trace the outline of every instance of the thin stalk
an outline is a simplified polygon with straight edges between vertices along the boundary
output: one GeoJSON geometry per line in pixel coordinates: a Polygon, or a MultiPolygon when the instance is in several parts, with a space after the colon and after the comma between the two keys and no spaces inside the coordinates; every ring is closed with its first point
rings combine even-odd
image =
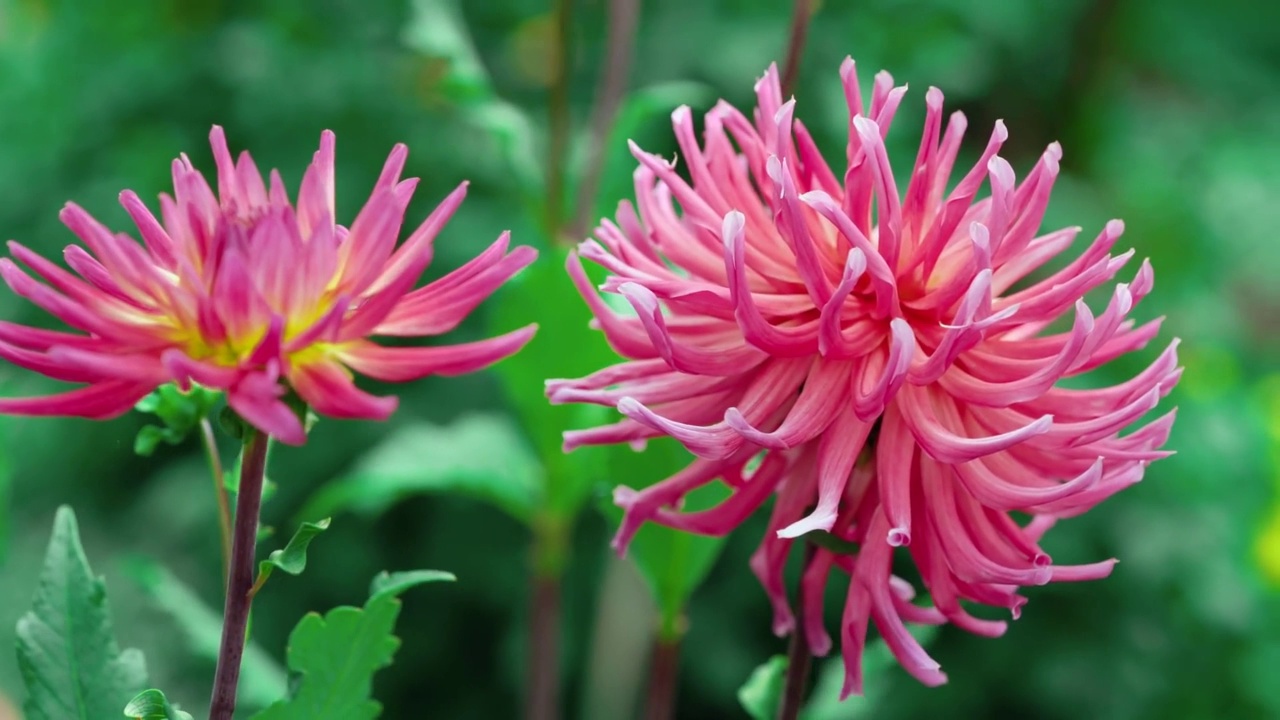
{"type": "Polygon", "coordinates": [[[232,546],[221,641],[210,708],[210,720],[232,720],[236,704],[236,696],[251,604],[250,590],[254,582],[255,551],[269,437],[256,430],[246,428],[236,511],[232,535],[232,546]]]}
{"type": "Polygon", "coordinates": [[[542,518],[534,524],[533,570],[531,576],[531,584],[525,708],[525,720],[560,720],[560,661],[561,591],[567,541],[567,530],[564,524],[552,518],[542,518]]]}
{"type": "Polygon", "coordinates": [[[571,27],[573,0],[555,0],[553,11],[555,23],[557,57],[556,74],[551,87],[548,105],[549,115],[549,138],[547,163],[546,230],[549,240],[554,243],[562,242],[565,187],[565,170],[570,130],[570,77],[572,64],[571,27]]]}
{"type": "MultiPolygon", "coordinates": [[[[788,648],[788,660],[784,687],[777,718],[781,720],[797,720],[803,705],[812,663],[812,656],[804,634],[803,597],[797,597],[794,606],[794,624],[788,648]]],[[[816,546],[810,543],[805,543],[802,566],[802,570],[808,567],[816,552],[816,546]]]]}
{"type": "Polygon", "coordinates": [[[784,98],[793,91],[795,81],[798,76],[809,25],[814,12],[812,0],[794,0],[788,44],[781,82],[781,88],[784,98]]]}
{"type": "Polygon", "coordinates": [[[798,626],[792,633],[789,645],[787,670],[784,688],[778,720],[797,720],[802,706],[812,659],[802,630],[798,626]]]}
{"type": "Polygon", "coordinates": [[[603,171],[606,143],[619,107],[627,89],[640,11],[640,0],[612,0],[609,5],[605,68],[596,91],[591,118],[589,147],[580,184],[574,204],[574,220],[569,230],[573,240],[579,240],[587,231],[595,205],[596,196],[603,171]]]}
{"type": "Polygon", "coordinates": [[[214,483],[215,496],[217,501],[222,557],[222,577],[227,577],[229,573],[229,566],[232,549],[232,519],[228,492],[226,488],[223,469],[213,428],[207,417],[201,419],[201,431],[202,443],[206,452],[214,483]]]}
{"type": "Polygon", "coordinates": [[[645,720],[672,720],[675,716],[678,685],[679,667],[682,633],[673,633],[659,632],[655,639],[651,659],[649,682],[645,703],[644,716],[645,720]]]}

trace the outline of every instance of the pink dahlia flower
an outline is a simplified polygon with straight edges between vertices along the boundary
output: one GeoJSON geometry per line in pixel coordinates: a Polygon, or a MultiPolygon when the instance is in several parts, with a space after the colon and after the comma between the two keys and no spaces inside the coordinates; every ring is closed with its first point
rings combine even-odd
{"type": "Polygon", "coordinates": [[[296,209],[275,170],[267,184],[247,152],[233,162],[221,127],[213,127],[211,141],[218,172],[217,195],[185,155],[173,162],[174,198],[161,194],[159,222],[131,190],[119,199],[139,230],[143,246],[125,234],[114,234],[77,205],[67,204],[60,218],[87,246],[68,245],[63,256],[74,274],[13,241],[11,254],[44,283],[7,258],[0,260],[0,276],[14,290],[79,332],[50,331],[0,321],[0,358],[59,380],[86,384],[82,387],[48,397],[0,399],[0,413],[108,418],[124,413],[160,384],[197,384],[226,392],[228,404],[255,427],[293,445],[305,442],[304,426],[283,398],[290,389],[319,413],[333,417],[384,419],[394,411],[398,398],[370,396],[353,385],[353,370],[383,381],[406,381],[433,374],[452,375],[478,370],[519,350],[536,331],[533,325],[493,339],[453,346],[388,348],[368,340],[370,336],[417,337],[446,333],[505,281],[535,258],[535,250],[521,246],[510,252],[507,233],[474,260],[433,283],[413,289],[432,256],[434,238],[465,197],[466,184],[460,186],[397,248],[401,223],[418,180],[400,178],[408,153],[404,145],[394,147],[368,200],[350,228],[335,223],[334,134],[326,131],[301,184],[296,209]]]}
{"type": "Polygon", "coordinates": [[[1055,272],[1030,277],[1069,248],[1081,228],[1038,233],[1062,153],[1054,143],[1021,182],[998,152],[1007,134],[998,122],[977,163],[947,191],[967,121],[957,112],[943,125],[942,92],[928,90],[923,139],[905,191],[899,193],[883,140],[906,89],[881,72],[865,105],[850,59],[841,72],[851,119],[845,166],[837,173],[822,159],[771,68],[756,86],[758,106],[751,118],[722,102],[707,114],[701,145],[688,107],[674,112],[674,128],[690,183],[668,162],[635,147],[637,209],[627,202],[577,252],[611,273],[601,289],[622,296],[633,312],[617,313],[592,288],[576,256],[567,265],[611,346],[628,360],[581,379],[548,381],[552,401],[614,405],[626,418],[609,426],[566,433],[565,448],[672,436],[697,457],[685,470],[641,491],[620,487],[614,497],[627,512],[615,542],[622,549],[645,520],[696,533],[726,534],[775,494],[768,534],[750,563],[775,607],[774,629],[779,635],[797,630],[782,576],[794,538],[822,530],[859,545],[856,556],[817,548],[804,570],[800,587],[801,631],[816,654],[832,647],[822,620],[823,589],[834,569],[850,576],[841,629],[847,694],[861,692],[860,661],[870,621],[908,671],[929,686],[945,682],[945,675],[905,628],[909,623],[952,623],[981,635],[998,636],[1007,624],[970,616],[961,601],[1007,608],[1015,619],[1025,601],[1019,587],[1108,576],[1114,559],[1081,566],[1055,565],[1038,543],[1055,520],[1079,514],[1140,479],[1148,463],[1159,458],[1175,417],[1172,412],[1122,437],[1121,430],[1147,415],[1179,380],[1175,340],[1147,369],[1123,384],[1089,391],[1055,386],[1145,345],[1157,334],[1160,320],[1138,325],[1126,316],[1153,287],[1153,270],[1144,260],[1130,283],[1117,284],[1098,315],[1081,298],[1113,279],[1134,253],[1110,254],[1124,226],[1112,220],[1079,256],[1055,272]],[[723,505],[701,512],[680,512],[682,496],[715,480],[733,490],[723,505]],[[891,573],[896,553],[912,558],[932,604],[915,604],[912,585],[891,573]],[[1010,511],[1031,515],[1020,525],[1010,511]]]}

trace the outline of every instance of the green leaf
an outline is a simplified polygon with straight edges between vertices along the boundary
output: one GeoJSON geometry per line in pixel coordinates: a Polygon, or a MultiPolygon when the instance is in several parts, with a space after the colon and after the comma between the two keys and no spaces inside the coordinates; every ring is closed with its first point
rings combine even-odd
{"type": "Polygon", "coordinates": [[[800,536],[803,540],[807,540],[815,545],[828,550],[836,554],[849,555],[857,555],[859,548],[859,544],[845,539],[825,530],[813,530],[800,536]]]}
{"type": "Polygon", "coordinates": [[[137,435],[134,447],[135,453],[142,456],[151,456],[160,443],[179,444],[198,428],[201,420],[210,414],[223,397],[220,392],[194,385],[188,391],[184,391],[175,384],[171,383],[161,386],[138,402],[135,407],[138,411],[156,415],[162,424],[144,426],[137,435]]]}
{"type": "Polygon", "coordinates": [[[486,133],[495,142],[498,151],[507,162],[517,183],[530,203],[541,196],[541,165],[534,153],[535,146],[533,124],[519,107],[500,98],[467,30],[459,6],[451,0],[413,0],[411,20],[405,28],[402,40],[407,46],[430,60],[441,62],[447,68],[436,88],[444,98],[455,104],[469,122],[486,133]]]}
{"type": "Polygon", "coordinates": [[[377,575],[371,583],[370,592],[370,598],[386,595],[398,596],[406,590],[418,585],[433,582],[456,582],[456,576],[452,573],[446,571],[430,570],[415,570],[390,573],[385,571],[377,575]]]}
{"type": "Polygon", "coordinates": [[[635,193],[633,175],[638,163],[630,152],[627,141],[632,139],[643,146],[645,138],[652,135],[664,145],[669,142],[671,131],[671,112],[681,105],[700,106],[710,104],[716,98],[714,89],[705,84],[688,81],[673,81],[640,88],[629,93],[621,105],[604,146],[600,182],[595,198],[591,199],[595,217],[591,218],[593,224],[598,218],[614,216],[619,199],[633,197],[635,193]]]}
{"type": "Polygon", "coordinates": [[[10,493],[12,474],[12,467],[8,459],[10,454],[0,450],[0,566],[4,563],[7,556],[10,531],[11,505],[11,497],[10,493]]]}
{"type": "Polygon", "coordinates": [[[750,717],[754,720],[773,720],[777,716],[782,694],[785,673],[788,663],[786,656],[776,655],[755,669],[746,682],[738,691],[739,702],[750,717]]]}
{"type": "MultiPolygon", "coordinates": [[[[801,716],[801,720],[858,720],[877,717],[880,704],[887,698],[898,664],[887,645],[881,639],[867,644],[863,657],[864,696],[851,696],[843,701],[839,697],[844,683],[845,670],[843,661],[838,657],[825,661],[820,667],[817,681],[801,716]]],[[[913,625],[908,629],[921,644],[927,646],[936,635],[938,630],[937,626],[913,625]]]]}
{"type": "Polygon", "coordinates": [[[65,506],[59,508],[31,610],[17,624],[17,651],[19,666],[28,693],[24,706],[25,720],[98,720],[120,716],[120,709],[148,683],[142,652],[132,649],[121,652],[115,639],[103,580],[93,575],[83,549],[73,511],[65,506]]]}
{"type": "Polygon", "coordinates": [[[182,711],[170,704],[162,691],[155,689],[148,689],[133,698],[126,706],[123,713],[125,717],[135,720],[194,720],[192,715],[182,711]]]}
{"type": "Polygon", "coordinates": [[[363,608],[339,607],[322,616],[313,612],[304,617],[290,635],[287,653],[289,667],[293,675],[290,696],[253,716],[251,720],[370,720],[379,716],[382,706],[371,698],[372,679],[376,671],[390,664],[400,642],[392,633],[401,605],[398,595],[414,585],[447,579],[448,574],[435,571],[416,571],[406,573],[382,574],[373,581],[374,592],[363,608]]]}
{"type": "MultiPolygon", "coordinates": [[[[155,605],[171,617],[183,637],[190,652],[213,667],[219,654],[222,623],[221,611],[212,609],[194,592],[168,570],[153,559],[140,556],[129,556],[122,561],[121,569],[155,605]]],[[[240,704],[246,708],[263,708],[277,700],[285,693],[287,685],[287,673],[274,658],[255,642],[249,642],[244,652],[239,690],[240,704]]]]}
{"type": "MultiPolygon", "coordinates": [[[[840,695],[844,683],[845,671],[843,660],[837,656],[820,664],[818,680],[799,715],[800,720],[858,720],[876,717],[878,704],[888,695],[886,689],[892,682],[892,673],[897,666],[896,660],[883,640],[877,639],[865,647],[862,664],[865,694],[841,700],[840,695]]],[[[755,669],[738,693],[740,703],[753,720],[773,720],[777,714],[782,695],[788,663],[788,657],[777,655],[755,669]]],[[[910,626],[910,632],[923,645],[927,645],[937,634],[937,626],[910,626]]]]}
{"type": "MultiPolygon", "coordinates": [[[[628,549],[627,557],[633,561],[651,589],[659,612],[663,633],[678,633],[689,598],[705,578],[724,546],[726,538],[704,536],[676,530],[648,522],[637,533],[628,549]]],[[[638,489],[665,479],[689,464],[694,457],[677,442],[667,437],[649,441],[644,451],[638,453],[627,446],[610,447],[610,475],[618,484],[638,489]]],[[[684,511],[698,511],[713,507],[728,498],[730,491],[722,483],[711,483],[687,494],[683,507],[684,511]]],[[[617,527],[624,514],[608,496],[602,496],[602,509],[617,527]]]]}
{"type": "Polygon", "coordinates": [[[588,447],[562,453],[562,432],[567,429],[587,427],[615,422],[619,415],[610,408],[584,404],[550,405],[544,390],[547,378],[577,378],[622,360],[609,348],[602,334],[588,327],[592,316],[564,270],[567,251],[559,247],[543,251],[538,260],[505,286],[491,306],[491,330],[496,333],[537,321],[540,331],[521,352],[494,367],[525,432],[546,469],[546,509],[559,517],[573,517],[607,474],[608,453],[606,448],[588,447]]]}
{"type": "Polygon", "coordinates": [[[260,562],[258,575],[253,586],[259,590],[269,578],[276,567],[291,575],[297,576],[305,570],[307,559],[306,553],[311,541],[330,526],[331,518],[325,518],[316,522],[303,522],[284,548],[271,552],[267,559],[260,562]]]}
{"type": "Polygon", "coordinates": [[[517,519],[528,522],[538,501],[542,483],[542,470],[519,431],[505,416],[497,414],[472,414],[460,418],[448,426],[417,423],[398,428],[362,457],[350,472],[319,490],[300,513],[301,517],[315,517],[350,510],[366,515],[378,515],[404,497],[425,493],[448,492],[471,496],[491,503],[517,519]]]}

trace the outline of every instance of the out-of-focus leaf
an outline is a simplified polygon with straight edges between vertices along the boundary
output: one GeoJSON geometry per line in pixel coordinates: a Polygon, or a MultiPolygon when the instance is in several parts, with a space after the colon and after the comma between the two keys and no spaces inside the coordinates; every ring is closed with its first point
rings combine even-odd
{"type": "MultiPolygon", "coordinates": [[[[213,665],[217,660],[221,635],[221,613],[212,609],[193,591],[167,569],[152,559],[140,556],[130,556],[121,563],[121,569],[157,606],[171,617],[186,640],[187,647],[193,655],[213,665]]],[[[238,695],[241,705],[247,708],[262,708],[280,698],[286,691],[287,677],[283,668],[255,642],[250,642],[245,649],[238,695]]]]}
{"type": "Polygon", "coordinates": [[[410,571],[389,572],[385,571],[375,576],[370,585],[370,597],[375,598],[386,595],[397,596],[406,590],[419,585],[434,582],[453,582],[457,579],[454,574],[446,571],[432,570],[414,570],[410,571]]]}
{"type": "Polygon", "coordinates": [[[289,696],[253,716],[253,720],[371,720],[381,713],[381,705],[371,698],[373,674],[390,664],[401,641],[392,634],[401,605],[398,595],[414,585],[446,579],[447,574],[434,571],[381,574],[373,583],[373,594],[363,608],[339,607],[322,616],[313,612],[303,618],[290,635],[287,654],[290,671],[294,677],[289,696]]]}
{"type": "MultiPolygon", "coordinates": [[[[690,597],[709,572],[723,547],[726,538],[704,536],[676,530],[648,522],[637,533],[628,549],[628,557],[634,562],[651,589],[660,614],[661,627],[668,631],[674,631],[680,624],[690,597]]],[[[619,484],[638,489],[667,478],[692,461],[692,455],[674,440],[663,438],[649,441],[644,451],[637,452],[626,446],[610,447],[609,478],[619,484]]],[[[720,483],[710,483],[686,495],[683,510],[692,512],[710,508],[726,499],[731,492],[720,483]]],[[[616,525],[621,522],[623,511],[606,498],[602,508],[616,525]]]]}
{"type": "MultiPolygon", "coordinates": [[[[12,468],[6,452],[0,451],[0,567],[4,564],[7,555],[10,532],[11,504],[11,488],[12,468]]],[[[6,430],[7,422],[0,422],[0,431],[6,430]]]]}
{"type": "MultiPolygon", "coordinates": [[[[877,704],[887,696],[885,689],[889,672],[897,664],[888,646],[878,638],[866,647],[863,658],[864,695],[840,699],[845,676],[844,662],[841,658],[830,659],[821,664],[818,679],[799,715],[800,720],[860,720],[873,717],[877,704]]],[[[783,692],[788,661],[788,657],[777,655],[755,669],[738,692],[739,702],[753,720],[773,720],[777,715],[783,692]]],[[[911,632],[924,646],[936,635],[937,628],[933,626],[912,626],[911,632]]]]}
{"type": "Polygon", "coordinates": [[[321,533],[328,529],[331,518],[325,518],[316,522],[304,522],[287,543],[285,548],[272,551],[266,560],[260,562],[258,575],[253,586],[259,590],[269,578],[275,568],[295,576],[304,572],[307,562],[307,550],[312,540],[321,533]]]}
{"type": "Polygon", "coordinates": [[[456,105],[469,122],[486,132],[494,141],[498,150],[507,161],[522,191],[530,198],[541,196],[539,164],[534,154],[534,136],[532,124],[522,109],[498,96],[464,23],[458,5],[451,0],[414,0],[412,7],[412,17],[401,37],[407,46],[430,59],[443,62],[446,68],[435,89],[445,98],[456,105]]]}
{"type": "Polygon", "coordinates": [[[542,253],[541,258],[504,287],[492,305],[491,319],[495,330],[521,326],[537,320],[540,331],[523,350],[495,367],[516,413],[546,469],[546,509],[565,518],[575,514],[606,472],[607,450],[585,446],[568,454],[562,452],[562,430],[610,423],[617,414],[609,408],[587,405],[556,406],[549,403],[544,388],[548,378],[577,378],[621,360],[607,345],[601,333],[587,326],[592,316],[564,270],[567,251],[558,247],[542,253]]]}
{"type": "Polygon", "coordinates": [[[135,720],[193,720],[193,716],[172,705],[161,691],[156,689],[149,689],[134,697],[125,707],[123,713],[125,717],[135,720]]]}
{"type": "Polygon", "coordinates": [[[181,390],[176,384],[171,383],[161,386],[138,402],[135,407],[138,411],[156,415],[162,424],[144,426],[136,436],[134,450],[140,456],[151,456],[160,443],[179,444],[195,431],[204,417],[208,416],[221,400],[222,393],[195,385],[188,391],[181,390]]]}
{"type": "MultiPolygon", "coordinates": [[[[883,640],[877,640],[868,644],[863,655],[863,672],[864,694],[860,696],[853,696],[841,701],[840,696],[845,676],[844,661],[838,657],[823,662],[819,670],[818,679],[801,715],[801,720],[861,720],[876,717],[876,709],[889,695],[886,687],[891,681],[890,672],[897,664],[893,654],[883,640]]],[[[937,634],[937,626],[918,625],[909,627],[910,632],[925,647],[937,634]]]]}
{"type": "Polygon", "coordinates": [[[698,108],[715,100],[715,91],[708,85],[690,81],[675,81],[648,86],[629,93],[623,101],[602,150],[600,183],[595,197],[591,199],[594,215],[593,220],[614,215],[619,200],[635,197],[633,175],[638,163],[630,151],[627,140],[633,140],[641,144],[646,136],[659,133],[663,138],[671,136],[670,114],[683,104],[698,108]]]}
{"type": "Polygon", "coordinates": [[[492,414],[474,414],[460,418],[448,426],[421,423],[404,426],[393,432],[359,460],[350,472],[318,491],[301,513],[302,517],[328,516],[348,509],[371,516],[380,513],[405,496],[423,493],[450,492],[472,496],[489,502],[516,518],[528,522],[541,491],[541,468],[516,427],[505,417],[492,414]]]}
{"type": "Polygon", "coordinates": [[[69,506],[59,508],[31,610],[17,622],[17,659],[28,694],[23,708],[26,720],[98,720],[120,716],[121,708],[148,683],[143,655],[137,649],[120,650],[115,639],[103,580],[93,575],[82,547],[75,516],[69,506]]]}
{"type": "Polygon", "coordinates": [[[738,691],[739,703],[753,720],[773,720],[777,716],[788,658],[777,654],[755,669],[738,691]]]}

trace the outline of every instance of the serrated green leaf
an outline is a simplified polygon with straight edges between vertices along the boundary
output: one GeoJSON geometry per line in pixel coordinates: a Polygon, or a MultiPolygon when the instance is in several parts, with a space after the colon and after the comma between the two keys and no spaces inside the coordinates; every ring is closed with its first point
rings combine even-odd
{"type": "Polygon", "coordinates": [[[284,548],[272,551],[266,560],[260,562],[258,576],[255,580],[254,587],[259,588],[268,580],[275,567],[295,577],[305,570],[307,559],[307,549],[314,538],[329,528],[331,519],[325,518],[316,522],[303,522],[284,548]]]}
{"type": "Polygon", "coordinates": [[[738,692],[739,703],[753,720],[774,720],[778,712],[788,660],[785,656],[777,655],[755,669],[738,692]]]}
{"type": "Polygon", "coordinates": [[[82,547],[74,513],[68,506],[59,508],[31,610],[17,624],[17,651],[19,666],[27,691],[24,711],[26,720],[98,720],[119,716],[121,708],[148,684],[143,655],[136,649],[121,651],[114,638],[104,580],[93,575],[82,547]]]}
{"type": "Polygon", "coordinates": [[[377,588],[363,608],[338,607],[322,617],[314,612],[305,616],[290,635],[287,654],[289,667],[293,675],[290,697],[253,716],[251,720],[371,720],[379,716],[382,706],[371,697],[373,675],[380,669],[389,665],[401,642],[392,633],[401,605],[398,594],[417,584],[444,579],[443,575],[430,570],[382,575],[372,583],[377,588]]]}
{"type": "MultiPolygon", "coordinates": [[[[192,655],[209,663],[211,669],[216,662],[220,647],[222,619],[220,610],[213,610],[194,592],[167,569],[154,560],[140,556],[132,556],[124,559],[120,567],[124,574],[132,580],[152,602],[172,618],[192,655]]],[[[262,708],[277,700],[286,692],[287,674],[277,661],[256,642],[249,642],[244,652],[239,690],[240,705],[247,709],[262,708]]]]}
{"type": "Polygon", "coordinates": [[[454,574],[446,571],[430,570],[416,570],[390,573],[385,571],[378,574],[371,583],[370,598],[386,594],[397,596],[412,587],[429,582],[453,582],[457,579],[454,574]]]}
{"type": "Polygon", "coordinates": [[[302,517],[331,516],[347,509],[366,515],[377,515],[404,497],[425,493],[451,492],[478,498],[491,503],[517,519],[528,522],[541,494],[542,469],[518,430],[506,417],[496,414],[474,414],[465,416],[446,426],[418,423],[398,428],[360,459],[352,470],[316,493],[301,513],[302,517]]]}
{"type": "Polygon", "coordinates": [[[194,720],[191,714],[182,711],[171,705],[161,690],[153,689],[148,689],[133,698],[125,707],[123,713],[125,717],[135,720],[194,720]]]}
{"type": "MultiPolygon", "coordinates": [[[[659,611],[661,627],[670,632],[676,631],[690,598],[712,567],[725,543],[725,538],[704,536],[675,530],[648,522],[637,533],[627,551],[627,557],[633,561],[650,588],[659,611]]],[[[693,459],[692,455],[674,440],[664,438],[649,441],[644,451],[637,452],[626,446],[610,447],[610,477],[619,484],[638,489],[661,481],[688,465],[693,459]]],[[[698,511],[713,507],[728,498],[730,491],[720,483],[711,483],[687,494],[683,507],[684,511],[698,511]]],[[[602,509],[616,527],[624,515],[608,495],[601,497],[602,509]]]]}
{"type": "Polygon", "coordinates": [[[608,453],[606,448],[584,447],[567,454],[561,451],[563,430],[605,424],[617,420],[617,413],[609,408],[585,404],[550,405],[544,390],[547,378],[577,378],[622,360],[609,348],[602,334],[588,327],[592,316],[564,270],[567,251],[560,247],[542,252],[538,260],[505,286],[493,304],[490,316],[494,333],[538,321],[539,332],[522,351],[494,368],[525,432],[546,468],[546,509],[561,517],[573,517],[607,474],[608,453]]]}

